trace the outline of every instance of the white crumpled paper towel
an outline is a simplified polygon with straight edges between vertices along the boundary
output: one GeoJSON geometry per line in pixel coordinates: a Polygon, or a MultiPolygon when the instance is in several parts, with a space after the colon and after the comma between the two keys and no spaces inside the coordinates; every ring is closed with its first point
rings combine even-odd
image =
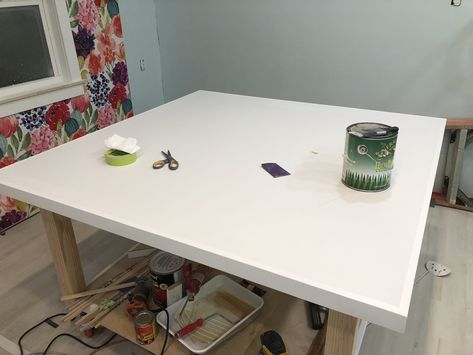
{"type": "Polygon", "coordinates": [[[137,144],[137,139],[133,138],[125,138],[120,136],[116,134],[114,134],[114,135],[108,138],[104,141],[106,147],[110,149],[118,150],[131,154],[136,153],[140,148],[137,144]]]}

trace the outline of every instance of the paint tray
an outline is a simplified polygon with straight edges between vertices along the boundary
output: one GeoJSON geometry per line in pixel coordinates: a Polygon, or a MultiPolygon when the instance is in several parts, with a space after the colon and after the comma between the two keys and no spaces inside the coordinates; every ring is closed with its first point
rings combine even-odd
{"type": "MultiPolygon", "coordinates": [[[[193,353],[200,354],[205,353],[237,331],[247,325],[255,315],[262,307],[264,303],[263,299],[224,275],[218,275],[203,285],[199,292],[195,297],[193,304],[186,307],[182,315],[179,314],[185,302],[184,298],[168,307],[169,317],[169,331],[172,336],[184,326],[200,318],[205,319],[202,327],[187,335],[178,339],[181,343],[193,353]],[[242,313],[241,309],[245,307],[237,307],[240,311],[236,310],[232,305],[232,300],[241,301],[240,306],[246,305],[246,310],[242,313]]],[[[157,316],[157,322],[166,330],[166,316],[165,312],[160,312],[157,316]]]]}

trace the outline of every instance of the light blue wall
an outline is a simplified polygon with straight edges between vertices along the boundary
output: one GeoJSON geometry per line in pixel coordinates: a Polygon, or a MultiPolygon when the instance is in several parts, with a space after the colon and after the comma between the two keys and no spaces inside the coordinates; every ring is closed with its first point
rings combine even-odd
{"type": "MultiPolygon", "coordinates": [[[[464,0],[460,8],[450,6],[450,0],[194,0],[155,0],[161,45],[165,101],[171,100],[199,89],[203,89],[285,99],[444,117],[473,117],[473,2],[464,0]]],[[[473,179],[463,175],[462,185],[473,196],[473,179]]],[[[467,170],[473,165],[473,158],[469,158],[467,170]]]]}
{"type": "Polygon", "coordinates": [[[157,31],[157,26],[155,12],[155,4],[153,0],[119,0],[120,11],[125,43],[125,47],[130,81],[132,98],[134,113],[137,114],[149,110],[164,103],[161,70],[161,63],[157,31]],[[140,71],[139,60],[144,59],[145,67],[144,71],[140,71]]]}

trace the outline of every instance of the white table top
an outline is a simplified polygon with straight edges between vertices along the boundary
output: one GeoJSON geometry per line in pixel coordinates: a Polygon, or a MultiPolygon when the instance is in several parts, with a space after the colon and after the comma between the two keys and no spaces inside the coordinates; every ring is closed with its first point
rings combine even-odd
{"type": "Polygon", "coordinates": [[[443,119],[249,97],[200,91],[130,119],[0,170],[0,192],[97,227],[246,278],[300,298],[308,300],[398,331],[404,331],[445,123],[443,119]],[[400,126],[392,188],[384,192],[364,193],[351,190],[340,183],[346,126],[360,121],[373,121],[400,126]],[[110,167],[103,162],[104,139],[114,133],[137,138],[142,150],[137,163],[124,167],[110,167]],[[169,149],[181,165],[177,171],[151,169],[152,162],[161,158],[160,150],[169,149]],[[293,175],[274,179],[259,166],[265,162],[277,162],[293,175]]]}

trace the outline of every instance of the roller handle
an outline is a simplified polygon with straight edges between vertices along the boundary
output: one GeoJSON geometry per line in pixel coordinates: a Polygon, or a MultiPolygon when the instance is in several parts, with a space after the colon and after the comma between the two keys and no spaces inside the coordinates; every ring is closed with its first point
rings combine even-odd
{"type": "Polygon", "coordinates": [[[194,322],[182,328],[174,334],[176,338],[180,338],[192,332],[203,325],[203,321],[204,322],[202,318],[199,318],[194,322]]]}

